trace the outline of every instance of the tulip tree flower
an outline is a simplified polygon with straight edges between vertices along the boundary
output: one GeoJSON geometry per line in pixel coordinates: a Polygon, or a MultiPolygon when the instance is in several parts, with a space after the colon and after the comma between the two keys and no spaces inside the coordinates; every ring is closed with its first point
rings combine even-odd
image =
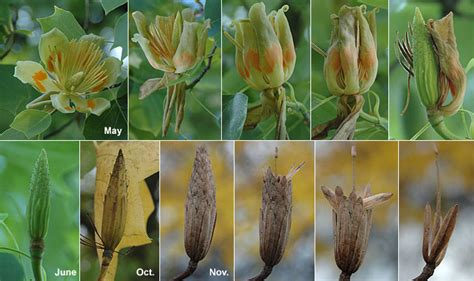
{"type": "Polygon", "coordinates": [[[92,96],[113,85],[116,81],[120,73],[121,63],[117,58],[107,57],[102,49],[105,42],[103,38],[90,34],[77,39],[69,40],[59,29],[53,28],[52,30],[42,35],[39,44],[39,53],[42,64],[31,61],[18,61],[13,75],[23,82],[31,85],[43,95],[26,106],[30,108],[45,105],[50,105],[62,113],[72,113],[76,111],[83,113],[99,115],[110,107],[110,102],[103,98],[93,98],[92,96]]]}
{"type": "MultiPolygon", "coordinates": [[[[365,100],[363,94],[369,91],[375,81],[378,69],[377,46],[376,18],[377,8],[367,12],[367,7],[363,5],[352,7],[343,5],[337,14],[331,15],[333,26],[330,46],[326,54],[314,44],[313,48],[324,56],[324,75],[329,93],[338,97],[337,112],[336,118],[313,128],[312,135],[313,140],[327,137],[330,129],[337,129],[332,139],[346,140],[354,137],[357,120],[362,112],[365,100]]],[[[376,124],[381,123],[381,119],[378,110],[373,109],[376,124]]]]}
{"type": "MultiPolygon", "coordinates": [[[[402,66],[408,73],[408,84],[411,77],[415,78],[417,91],[421,101],[426,110],[430,123],[437,133],[445,139],[459,139],[445,125],[444,118],[456,114],[463,104],[467,81],[465,72],[460,62],[454,30],[453,17],[452,12],[438,20],[429,19],[426,23],[420,10],[416,7],[412,25],[409,25],[409,31],[403,39],[397,38],[396,49],[397,58],[402,66]]],[[[403,113],[408,105],[408,100],[403,113]]]]}
{"type": "MultiPolygon", "coordinates": [[[[251,6],[247,17],[234,22],[235,28],[235,36],[231,37],[228,33],[224,33],[236,48],[235,62],[238,73],[249,87],[261,93],[261,105],[257,107],[248,109],[245,125],[246,129],[254,128],[260,122],[275,114],[277,119],[276,134],[275,139],[288,139],[285,123],[286,119],[286,92],[284,86],[292,75],[296,61],[296,53],[290,26],[285,14],[289,10],[289,6],[285,5],[277,11],[271,11],[267,16],[264,3],[260,2],[251,6]]],[[[293,103],[300,105],[292,96],[293,103]]]]}
{"type": "Polygon", "coordinates": [[[143,13],[136,11],[132,14],[137,27],[138,33],[134,35],[132,41],[138,43],[142,49],[148,61],[153,68],[164,72],[163,78],[158,78],[150,79],[144,83],[140,89],[140,99],[144,99],[155,91],[167,87],[167,93],[163,119],[162,134],[165,136],[169,127],[171,115],[175,102],[176,104],[176,115],[175,132],[179,132],[180,125],[183,119],[185,100],[186,84],[183,80],[179,80],[184,74],[189,73],[201,65],[205,57],[206,45],[208,37],[208,30],[210,27],[210,20],[208,19],[203,22],[195,22],[194,14],[191,9],[187,8],[170,16],[156,16],[154,21],[148,23],[143,13]]]}
{"type": "Polygon", "coordinates": [[[374,9],[366,15],[366,6],[350,7],[344,5],[340,10],[338,15],[332,15],[334,27],[331,37],[331,45],[328,51],[324,64],[324,73],[326,82],[330,93],[337,96],[362,94],[368,91],[373,84],[377,74],[378,64],[376,44],[376,31],[375,14],[378,9],[374,9]]]}

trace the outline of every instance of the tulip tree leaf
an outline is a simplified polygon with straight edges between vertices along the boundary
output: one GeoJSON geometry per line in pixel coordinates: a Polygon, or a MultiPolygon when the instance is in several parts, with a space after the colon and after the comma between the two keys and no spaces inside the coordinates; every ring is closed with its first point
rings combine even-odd
{"type": "Polygon", "coordinates": [[[127,24],[128,16],[127,18],[127,13],[124,13],[123,15],[119,17],[115,25],[115,37],[113,47],[122,47],[122,58],[126,57],[128,54],[128,41],[127,34],[128,34],[127,30],[128,28],[127,24]]]}
{"type": "Polygon", "coordinates": [[[125,91],[126,93],[127,84],[123,83],[119,91],[118,96],[122,96],[121,97],[111,102],[111,107],[99,116],[93,115],[88,116],[85,122],[83,133],[86,139],[97,139],[106,140],[110,139],[114,140],[119,139],[127,139],[128,135],[126,115],[127,115],[126,103],[127,103],[127,95],[121,95],[120,92],[125,91]],[[111,134],[105,134],[105,128],[109,128],[108,127],[116,129],[121,129],[121,132],[120,136],[111,134]]]}
{"type": "Polygon", "coordinates": [[[388,1],[386,0],[360,0],[357,2],[364,4],[385,9],[388,9],[388,1]]]}
{"type": "Polygon", "coordinates": [[[28,139],[26,135],[23,133],[15,129],[11,128],[9,128],[0,134],[0,140],[26,140],[28,139]]]}
{"type": "Polygon", "coordinates": [[[247,114],[247,109],[248,99],[247,95],[242,93],[238,93],[232,96],[223,96],[223,120],[222,118],[223,125],[223,139],[228,140],[235,140],[240,138],[243,129],[247,114]]]}
{"type": "Polygon", "coordinates": [[[101,3],[106,15],[108,14],[115,9],[123,5],[128,1],[126,0],[100,0],[101,3]]]}
{"type": "Polygon", "coordinates": [[[0,280],[24,280],[25,276],[25,273],[21,264],[15,255],[9,253],[1,252],[0,253],[0,266],[3,270],[0,270],[0,280]]]}
{"type": "Polygon", "coordinates": [[[12,128],[16,130],[25,134],[29,138],[36,136],[46,131],[51,124],[51,116],[49,113],[39,110],[32,109],[28,109],[19,113],[15,118],[10,126],[12,128]]]}
{"type": "Polygon", "coordinates": [[[42,28],[44,34],[54,28],[60,29],[59,30],[64,33],[69,40],[73,39],[77,39],[86,34],[81,25],[77,21],[72,13],[55,6],[55,12],[50,16],[37,19],[42,28]]]}

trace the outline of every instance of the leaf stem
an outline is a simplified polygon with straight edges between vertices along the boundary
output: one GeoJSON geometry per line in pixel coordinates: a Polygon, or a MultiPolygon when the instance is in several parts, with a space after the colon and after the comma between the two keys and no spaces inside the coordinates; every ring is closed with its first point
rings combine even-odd
{"type": "Polygon", "coordinates": [[[1,247],[0,245],[0,250],[9,251],[19,254],[30,259],[32,258],[27,254],[28,253],[22,252],[22,251],[7,247],[1,247]]]}
{"type": "Polygon", "coordinates": [[[334,99],[338,97],[334,96],[331,95],[331,96],[324,99],[310,110],[313,111],[322,106],[328,102],[332,101],[334,99]]]}

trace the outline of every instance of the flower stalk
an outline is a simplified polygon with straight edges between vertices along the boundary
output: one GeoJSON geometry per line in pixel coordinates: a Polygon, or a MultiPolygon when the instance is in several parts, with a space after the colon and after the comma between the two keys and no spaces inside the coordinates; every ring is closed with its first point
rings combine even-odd
{"type": "Polygon", "coordinates": [[[30,195],[27,210],[27,216],[28,228],[30,239],[30,250],[32,271],[35,279],[35,281],[43,281],[42,268],[42,259],[45,247],[44,242],[48,230],[50,210],[50,184],[48,158],[45,150],[43,149],[37,159],[33,171],[30,182],[30,195]]]}

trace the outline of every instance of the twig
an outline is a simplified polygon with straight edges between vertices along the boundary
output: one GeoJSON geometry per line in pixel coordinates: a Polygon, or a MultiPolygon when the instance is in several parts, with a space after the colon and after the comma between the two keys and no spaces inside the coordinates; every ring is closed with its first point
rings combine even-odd
{"type": "Polygon", "coordinates": [[[83,25],[83,29],[86,31],[88,31],[89,23],[89,13],[90,5],[89,1],[91,0],[84,0],[85,2],[84,6],[85,12],[83,25]]]}
{"type": "Polygon", "coordinates": [[[212,59],[214,55],[217,48],[217,45],[215,44],[208,57],[208,62],[206,66],[198,77],[188,85],[187,84],[186,89],[192,89],[196,84],[200,82],[200,81],[209,70],[210,70],[212,62],[212,59]]]}

